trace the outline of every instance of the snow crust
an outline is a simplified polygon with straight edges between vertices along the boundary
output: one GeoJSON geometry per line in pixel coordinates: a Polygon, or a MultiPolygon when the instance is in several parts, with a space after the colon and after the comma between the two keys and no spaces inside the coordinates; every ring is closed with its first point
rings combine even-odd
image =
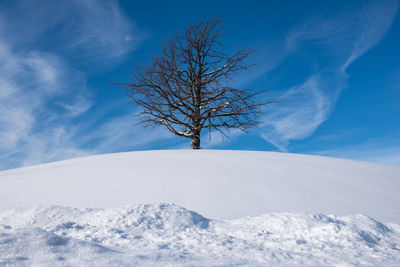
{"type": "Polygon", "coordinates": [[[28,207],[56,205],[86,208],[105,208],[120,207],[133,203],[174,203],[212,218],[228,219],[259,215],[272,212],[317,213],[344,215],[360,213],[384,222],[400,223],[400,167],[395,167],[348,160],[295,154],[266,152],[204,150],[197,151],[186,150],[168,151],[149,151],[109,154],[80,158],[47,164],[0,172],[0,211],[23,206],[28,207]]]}
{"type": "Polygon", "coordinates": [[[0,265],[80,266],[194,266],[221,266],[225,265],[282,266],[398,266],[400,257],[400,224],[385,224],[363,215],[339,216],[316,214],[312,215],[289,213],[273,213],[260,216],[226,220],[212,220],[173,204],[164,203],[157,205],[131,205],[123,208],[101,209],[82,209],[54,206],[29,209],[14,209],[0,213],[0,265]]]}

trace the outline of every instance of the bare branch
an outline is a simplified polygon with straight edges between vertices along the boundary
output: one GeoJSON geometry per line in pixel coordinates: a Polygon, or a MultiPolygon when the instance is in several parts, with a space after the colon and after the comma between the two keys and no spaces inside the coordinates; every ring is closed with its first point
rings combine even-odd
{"type": "Polygon", "coordinates": [[[261,102],[257,100],[263,91],[257,91],[245,89],[232,88],[225,85],[237,72],[248,69],[250,66],[244,63],[251,53],[249,49],[242,49],[231,55],[225,54],[222,50],[222,25],[219,19],[203,20],[196,24],[190,26],[181,34],[167,41],[161,45],[161,54],[153,59],[151,64],[147,66],[137,66],[130,83],[117,85],[125,87],[129,98],[143,109],[140,115],[140,122],[147,126],[163,126],[176,135],[192,139],[192,147],[196,149],[200,148],[201,129],[206,129],[216,131],[226,136],[230,129],[239,129],[243,131],[258,124],[258,115],[261,111],[261,106],[270,104],[275,101],[261,102]]]}

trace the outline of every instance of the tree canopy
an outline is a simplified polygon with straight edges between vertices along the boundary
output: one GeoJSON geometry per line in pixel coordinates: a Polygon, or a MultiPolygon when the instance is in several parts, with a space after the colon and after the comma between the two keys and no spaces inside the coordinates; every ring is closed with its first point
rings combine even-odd
{"type": "Polygon", "coordinates": [[[225,53],[222,48],[223,27],[220,19],[202,20],[201,22],[188,27],[181,33],[161,44],[161,53],[148,65],[138,65],[132,75],[131,83],[121,84],[126,87],[129,98],[143,109],[140,113],[140,122],[147,126],[164,126],[175,135],[192,139],[192,149],[200,149],[201,130],[208,130],[210,134],[215,131],[227,136],[230,129],[239,129],[243,131],[258,124],[258,115],[261,111],[260,107],[272,102],[260,102],[257,97],[262,91],[235,88],[229,85],[229,81],[240,71],[247,70],[250,66],[244,62],[252,52],[248,49],[243,49],[231,54],[225,53]]]}

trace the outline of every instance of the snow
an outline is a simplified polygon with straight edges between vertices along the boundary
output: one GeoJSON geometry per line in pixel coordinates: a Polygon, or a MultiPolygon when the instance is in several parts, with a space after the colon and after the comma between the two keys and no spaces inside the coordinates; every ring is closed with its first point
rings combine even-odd
{"type": "Polygon", "coordinates": [[[271,212],[318,213],[344,215],[360,213],[384,222],[400,223],[400,167],[381,165],[349,160],[284,153],[239,151],[197,150],[166,150],[119,153],[86,157],[0,172],[0,211],[22,206],[33,207],[40,205],[54,205],[87,208],[105,208],[120,207],[133,203],[175,203],[210,218],[227,219],[255,216],[271,212]]]}
{"type": "Polygon", "coordinates": [[[181,150],[177,151],[153,151],[110,154],[87,157],[0,172],[0,265],[47,266],[222,266],[230,265],[273,266],[400,266],[400,196],[400,167],[395,167],[340,159],[284,153],[237,151],[181,150]]]}
{"type": "Polygon", "coordinates": [[[383,266],[398,266],[400,255],[400,225],[383,224],[363,215],[355,215],[339,217],[319,214],[311,215],[287,213],[273,214],[229,220],[212,220],[173,204],[145,205],[136,204],[123,208],[101,209],[80,209],[54,206],[30,209],[16,209],[0,213],[0,264],[16,264],[56,266],[60,265],[87,266],[102,266],[106,265],[119,266],[146,265],[172,266],[179,265],[189,266],[240,265],[290,266],[296,264],[304,266],[351,266],[360,265],[383,266]]]}

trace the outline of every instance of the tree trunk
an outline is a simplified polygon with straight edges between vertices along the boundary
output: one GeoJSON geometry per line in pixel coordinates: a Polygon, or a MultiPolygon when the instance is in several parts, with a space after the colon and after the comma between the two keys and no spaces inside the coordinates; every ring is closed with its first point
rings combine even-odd
{"type": "Polygon", "coordinates": [[[192,141],[191,145],[192,143],[192,148],[195,149],[200,149],[200,132],[195,132],[193,135],[192,141]]]}

